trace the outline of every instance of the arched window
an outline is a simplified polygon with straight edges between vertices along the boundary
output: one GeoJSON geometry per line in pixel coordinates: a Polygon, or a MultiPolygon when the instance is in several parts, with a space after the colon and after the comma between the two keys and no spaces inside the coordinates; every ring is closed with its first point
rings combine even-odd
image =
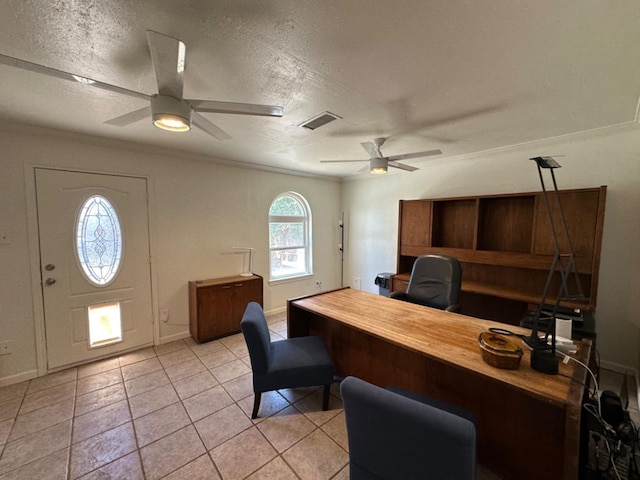
{"type": "Polygon", "coordinates": [[[269,235],[270,257],[270,280],[280,280],[312,274],[311,223],[311,211],[304,197],[294,192],[286,192],[277,196],[272,203],[269,210],[269,235]]]}

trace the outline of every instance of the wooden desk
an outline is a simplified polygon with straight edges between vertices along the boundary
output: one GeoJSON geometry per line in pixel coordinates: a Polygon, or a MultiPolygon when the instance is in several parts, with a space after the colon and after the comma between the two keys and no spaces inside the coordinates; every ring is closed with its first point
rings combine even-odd
{"type": "MultiPolygon", "coordinates": [[[[505,326],[498,323],[437,310],[351,289],[342,289],[288,301],[288,333],[290,337],[316,335],[323,338],[332,354],[338,375],[353,375],[380,386],[395,385],[426,394],[457,404],[475,413],[477,417],[478,458],[481,463],[513,480],[564,479],[578,479],[581,404],[587,372],[574,362],[560,365],[560,374],[553,377],[531,370],[526,349],[519,370],[501,370],[488,365],[482,360],[477,340],[479,334],[492,326],[505,326]]],[[[585,341],[580,345],[579,359],[585,364],[590,353],[590,341],[585,341]]],[[[525,334],[530,331],[509,325],[510,330],[525,334]]]]}

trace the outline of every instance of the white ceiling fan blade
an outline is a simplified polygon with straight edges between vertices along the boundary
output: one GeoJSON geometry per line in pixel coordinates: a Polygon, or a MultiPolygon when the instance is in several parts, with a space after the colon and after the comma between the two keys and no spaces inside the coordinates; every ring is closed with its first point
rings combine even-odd
{"type": "Polygon", "coordinates": [[[358,160],[320,160],[320,163],[338,163],[353,162],[357,162],[370,161],[367,159],[362,159],[358,160]]]}
{"type": "Polygon", "coordinates": [[[125,126],[141,120],[147,118],[151,117],[151,108],[152,107],[148,106],[128,113],[114,118],[106,121],[103,123],[115,126],[125,126]]]}
{"type": "Polygon", "coordinates": [[[228,102],[197,100],[188,100],[194,109],[199,112],[218,113],[237,114],[263,116],[283,117],[283,107],[277,106],[228,102]]]}
{"type": "Polygon", "coordinates": [[[371,142],[362,142],[361,144],[364,149],[366,150],[370,157],[371,158],[380,158],[382,157],[381,153],[376,145],[375,145],[371,142]]]}
{"type": "Polygon", "coordinates": [[[442,154],[442,151],[437,149],[426,151],[404,154],[386,157],[391,161],[392,161],[417,158],[431,156],[438,155],[442,154]]]}
{"type": "Polygon", "coordinates": [[[388,164],[389,166],[407,171],[414,171],[418,170],[418,168],[393,161],[389,161],[388,164]]]}
{"type": "Polygon", "coordinates": [[[183,96],[183,81],[185,64],[186,48],[185,44],[179,40],[159,33],[154,31],[148,30],[146,33],[158,87],[158,93],[162,95],[169,95],[181,100],[183,96]]]}
{"type": "Polygon", "coordinates": [[[102,82],[86,77],[66,72],[12,57],[0,54],[0,64],[2,64],[62,79],[79,83],[85,85],[141,99],[149,100],[149,96],[145,94],[123,88],[102,82]]]}
{"type": "Polygon", "coordinates": [[[232,138],[229,134],[196,112],[192,112],[192,118],[191,120],[194,125],[215,138],[221,140],[226,140],[232,138]]]}

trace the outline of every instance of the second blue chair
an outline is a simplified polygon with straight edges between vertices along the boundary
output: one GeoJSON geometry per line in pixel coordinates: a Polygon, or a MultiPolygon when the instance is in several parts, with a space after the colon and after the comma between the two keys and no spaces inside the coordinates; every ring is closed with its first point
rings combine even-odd
{"type": "Polygon", "coordinates": [[[429,479],[474,480],[476,464],[476,437],[475,420],[472,414],[461,408],[432,398],[398,389],[390,390],[379,387],[354,377],[348,377],[343,380],[340,388],[344,406],[349,448],[350,480],[422,480],[429,479]]]}

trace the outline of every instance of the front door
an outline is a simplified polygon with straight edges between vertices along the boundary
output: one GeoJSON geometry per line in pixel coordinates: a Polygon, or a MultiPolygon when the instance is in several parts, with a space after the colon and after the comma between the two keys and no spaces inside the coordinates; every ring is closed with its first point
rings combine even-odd
{"type": "Polygon", "coordinates": [[[37,168],[35,172],[40,252],[48,369],[53,370],[153,344],[153,326],[147,198],[147,180],[143,178],[53,170],[37,168]]]}

